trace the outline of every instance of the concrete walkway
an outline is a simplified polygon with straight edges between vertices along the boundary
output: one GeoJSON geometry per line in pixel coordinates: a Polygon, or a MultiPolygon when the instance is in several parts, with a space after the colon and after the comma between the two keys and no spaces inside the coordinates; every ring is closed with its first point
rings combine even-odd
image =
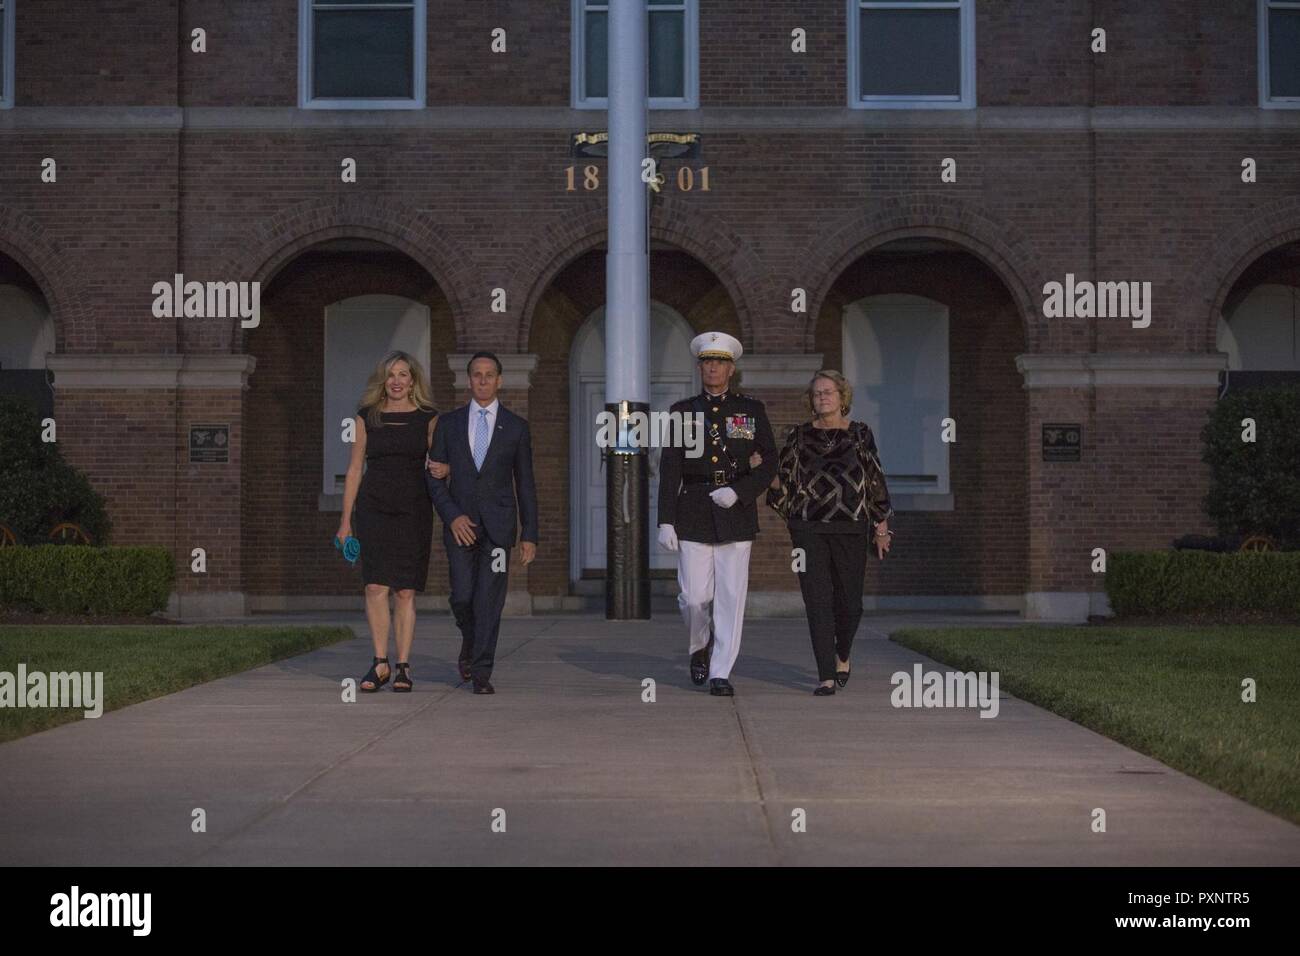
{"type": "MultiPolygon", "coordinates": [[[[899,626],[1004,625],[1014,617],[879,614],[865,619],[848,687],[831,698],[812,698],[815,671],[803,621],[758,618],[747,623],[732,699],[712,698],[687,680],[683,635],[675,618],[614,625],[594,616],[504,620],[493,697],[476,697],[453,681],[458,638],[447,615],[427,613],[419,621],[414,661],[415,693],[363,695],[353,704],[341,702],[340,680],[361,675],[369,661],[368,640],[358,639],[0,746],[0,864],[808,864],[1247,865],[1300,863],[1300,829],[1045,711],[1004,695],[997,719],[981,719],[975,709],[894,709],[888,675],[926,659],[884,638],[899,626]],[[1107,811],[1107,833],[1090,832],[1095,807],[1107,811]],[[194,808],[206,811],[206,834],[190,830],[194,808]],[[656,681],[656,702],[641,702],[645,677],[656,681]],[[806,832],[791,831],[796,809],[806,814],[806,832]],[[505,811],[505,833],[491,829],[497,810],[505,811]]],[[[318,622],[307,616],[259,616],[254,622],[318,622]]],[[[359,614],[330,620],[365,631],[359,614]]]]}

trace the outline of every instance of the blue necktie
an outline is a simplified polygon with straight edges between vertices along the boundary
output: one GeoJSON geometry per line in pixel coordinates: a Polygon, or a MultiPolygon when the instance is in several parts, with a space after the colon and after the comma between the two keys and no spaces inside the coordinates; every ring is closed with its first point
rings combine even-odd
{"type": "Polygon", "coordinates": [[[476,469],[481,470],[488,445],[488,438],[487,409],[479,409],[480,418],[476,427],[473,444],[473,453],[476,469]]]}

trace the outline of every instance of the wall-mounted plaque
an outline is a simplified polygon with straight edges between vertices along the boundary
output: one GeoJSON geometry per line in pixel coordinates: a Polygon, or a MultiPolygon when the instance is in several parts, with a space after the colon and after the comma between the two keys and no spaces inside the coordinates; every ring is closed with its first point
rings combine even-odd
{"type": "Polygon", "coordinates": [[[1082,428],[1081,424],[1042,424],[1042,456],[1044,461],[1077,462],[1081,460],[1082,428]]]}
{"type": "Polygon", "coordinates": [[[189,463],[229,463],[229,424],[194,424],[189,427],[189,463]]]}
{"type": "MultiPolygon", "coordinates": [[[[699,133],[677,133],[660,131],[647,133],[647,155],[659,158],[684,159],[699,159],[701,140],[699,133]]],[[[605,158],[608,154],[608,131],[590,131],[571,134],[571,150],[573,158],[605,158]]]]}

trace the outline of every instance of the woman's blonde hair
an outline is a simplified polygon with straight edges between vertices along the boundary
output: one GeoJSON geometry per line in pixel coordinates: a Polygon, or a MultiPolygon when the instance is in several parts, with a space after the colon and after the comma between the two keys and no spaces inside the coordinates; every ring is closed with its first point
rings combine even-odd
{"type": "Polygon", "coordinates": [[[400,361],[407,364],[412,379],[411,398],[418,409],[432,412],[434,408],[431,398],[428,382],[420,363],[404,351],[396,350],[389,353],[375,368],[371,374],[359,405],[365,415],[367,429],[382,427],[382,410],[385,399],[387,378],[394,364],[400,361]]]}
{"type": "Polygon", "coordinates": [[[847,415],[852,406],[853,388],[846,378],[838,370],[828,369],[821,369],[816,372],[805,390],[804,399],[809,411],[816,415],[812,394],[815,383],[818,379],[828,379],[834,383],[839,393],[841,402],[841,414],[847,415]]]}

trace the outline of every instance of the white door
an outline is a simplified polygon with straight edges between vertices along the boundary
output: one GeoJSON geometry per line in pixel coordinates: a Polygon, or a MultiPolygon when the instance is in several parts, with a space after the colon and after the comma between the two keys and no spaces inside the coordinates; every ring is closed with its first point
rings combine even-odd
{"type": "MultiPolygon", "coordinates": [[[[596,444],[595,422],[605,406],[603,308],[594,312],[575,337],[571,365],[572,396],[571,425],[571,575],[575,580],[588,570],[604,570],[607,565],[606,536],[606,481],[602,451],[596,444]]],[[[698,375],[688,346],[695,333],[679,314],[658,302],[651,302],[651,411],[665,411],[675,402],[699,390],[698,375]]],[[[660,448],[649,448],[649,561],[651,569],[675,569],[677,556],[660,548],[657,543],[658,481],[660,448]]]]}

